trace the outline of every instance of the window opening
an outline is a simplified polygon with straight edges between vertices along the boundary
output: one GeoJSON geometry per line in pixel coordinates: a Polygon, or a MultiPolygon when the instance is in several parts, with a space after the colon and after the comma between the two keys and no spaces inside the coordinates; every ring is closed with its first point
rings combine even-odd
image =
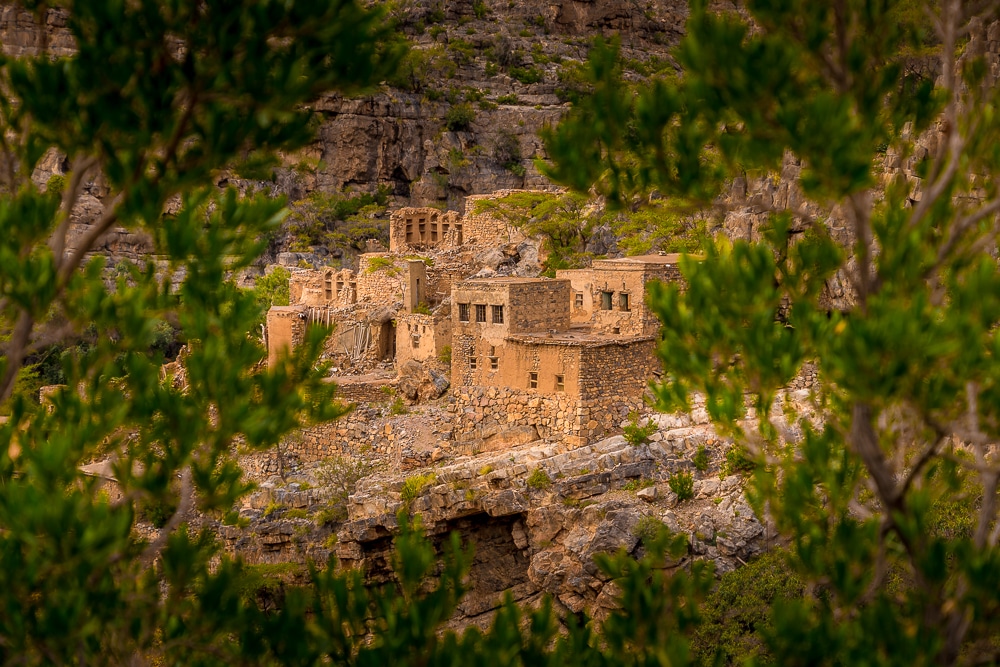
{"type": "Polygon", "coordinates": [[[476,314],[476,323],[486,323],[486,304],[475,304],[476,314]]]}
{"type": "Polygon", "coordinates": [[[529,372],[529,389],[537,389],[538,385],[538,372],[529,372]]]}
{"type": "Polygon", "coordinates": [[[576,308],[584,308],[584,296],[582,292],[576,292],[574,298],[574,304],[576,308]]]}
{"type": "Polygon", "coordinates": [[[556,391],[564,391],[565,387],[564,380],[564,375],[557,374],[555,377],[555,385],[556,391]]]}
{"type": "Polygon", "coordinates": [[[612,304],[613,292],[607,291],[601,291],[601,310],[612,310],[612,304]]]}
{"type": "Polygon", "coordinates": [[[495,324],[503,324],[504,320],[503,313],[503,305],[492,305],[492,322],[495,324]]]}
{"type": "Polygon", "coordinates": [[[469,356],[468,359],[469,366],[470,370],[476,370],[477,368],[477,358],[474,356],[469,356]]]}
{"type": "Polygon", "coordinates": [[[466,303],[459,303],[459,320],[462,322],[469,322],[470,318],[470,304],[466,303]]]}
{"type": "Polygon", "coordinates": [[[624,292],[619,295],[620,306],[620,310],[626,312],[630,311],[629,294],[624,292]]]}

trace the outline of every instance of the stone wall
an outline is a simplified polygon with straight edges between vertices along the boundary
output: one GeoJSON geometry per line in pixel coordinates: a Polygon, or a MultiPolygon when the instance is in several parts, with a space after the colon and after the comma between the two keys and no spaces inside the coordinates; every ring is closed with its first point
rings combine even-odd
{"type": "Polygon", "coordinates": [[[533,432],[535,438],[556,439],[577,435],[581,432],[580,402],[574,397],[566,394],[547,394],[505,387],[462,386],[456,389],[448,407],[455,417],[455,438],[458,443],[478,441],[476,448],[482,451],[492,451],[511,446],[507,434],[533,432]]]}
{"type": "Polygon", "coordinates": [[[316,425],[304,429],[284,444],[285,453],[303,463],[315,462],[337,454],[377,462],[389,462],[397,460],[397,450],[400,428],[383,417],[383,412],[378,406],[360,406],[349,414],[335,421],[316,425]]]}
{"type": "Polygon", "coordinates": [[[441,356],[445,347],[452,345],[452,329],[451,314],[447,306],[443,306],[440,312],[432,315],[416,313],[402,313],[396,317],[396,351],[395,362],[397,369],[410,360],[420,361],[435,360],[441,356]]]}
{"type": "Polygon", "coordinates": [[[476,212],[476,203],[481,200],[498,199],[519,192],[528,192],[524,190],[504,189],[488,194],[466,196],[465,211],[463,218],[465,243],[470,245],[487,246],[520,242],[526,237],[512,225],[489,214],[476,212]]]}
{"type": "Polygon", "coordinates": [[[349,269],[336,270],[332,269],[315,270],[303,269],[292,269],[289,281],[289,300],[292,305],[342,307],[351,305],[357,301],[357,275],[349,269]]]}
{"type": "Polygon", "coordinates": [[[358,287],[357,298],[359,302],[389,305],[402,300],[408,281],[408,262],[402,259],[387,253],[370,253],[359,256],[359,268],[357,280],[358,287]]]}
{"type": "Polygon", "coordinates": [[[282,353],[292,349],[303,340],[307,324],[307,313],[305,307],[297,306],[274,306],[269,309],[266,319],[268,358],[268,364],[273,365],[282,353]]]}
{"type": "Polygon", "coordinates": [[[581,353],[580,396],[586,400],[610,401],[618,403],[641,401],[651,379],[661,371],[661,365],[655,353],[657,343],[653,337],[627,340],[615,340],[599,345],[584,346],[581,353]]]}
{"type": "Polygon", "coordinates": [[[383,403],[394,393],[396,381],[391,378],[375,378],[367,377],[353,378],[349,376],[334,379],[337,385],[336,398],[345,403],[383,403]]]}
{"type": "Polygon", "coordinates": [[[439,249],[461,246],[463,242],[463,224],[456,212],[452,211],[445,212],[429,207],[406,207],[393,212],[390,217],[389,233],[390,239],[390,252],[407,252],[432,248],[439,249]]]}

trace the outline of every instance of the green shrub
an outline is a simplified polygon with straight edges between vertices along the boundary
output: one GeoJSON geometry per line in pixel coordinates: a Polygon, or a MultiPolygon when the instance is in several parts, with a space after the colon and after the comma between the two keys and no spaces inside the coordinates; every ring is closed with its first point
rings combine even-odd
{"type": "Polygon", "coordinates": [[[282,504],[272,501],[264,508],[262,516],[266,518],[270,516],[276,512],[284,508],[282,504]]]}
{"type": "Polygon", "coordinates": [[[656,432],[657,428],[656,423],[650,418],[645,425],[641,426],[638,423],[638,414],[634,412],[629,415],[630,419],[630,423],[623,428],[623,434],[627,442],[633,446],[638,446],[649,442],[650,437],[656,432]]]}
{"type": "Polygon", "coordinates": [[[417,314],[431,315],[432,313],[430,306],[426,302],[420,301],[414,308],[413,312],[417,314]]]}
{"type": "Polygon", "coordinates": [[[708,469],[710,461],[708,451],[705,445],[703,444],[698,446],[697,452],[692,459],[692,461],[696,469],[700,472],[704,472],[708,469]]]}
{"type": "Polygon", "coordinates": [[[451,38],[447,47],[455,61],[460,64],[467,64],[471,63],[475,56],[475,47],[471,42],[458,38],[451,38]]]}
{"type": "Polygon", "coordinates": [[[621,488],[626,491],[637,491],[654,485],[656,483],[652,480],[647,478],[635,478],[623,484],[621,488]]]}
{"type": "Polygon", "coordinates": [[[540,467],[535,469],[527,479],[526,482],[527,486],[532,489],[541,490],[547,489],[552,486],[552,481],[549,475],[543,468],[540,467]]]}
{"type": "Polygon", "coordinates": [[[745,448],[735,443],[725,454],[725,461],[722,467],[722,475],[727,476],[735,474],[748,473],[753,471],[756,467],[756,462],[745,448]]]}
{"type": "Polygon", "coordinates": [[[453,148],[449,150],[448,159],[449,164],[452,169],[460,169],[469,165],[470,161],[461,149],[457,148],[453,148]]]}
{"type": "Polygon", "coordinates": [[[511,77],[523,84],[533,84],[542,81],[543,77],[543,72],[539,69],[535,67],[514,67],[509,70],[511,77]]]}
{"type": "Polygon", "coordinates": [[[423,475],[419,475],[408,477],[404,482],[401,491],[401,498],[405,505],[409,506],[420,494],[425,488],[433,484],[436,480],[436,474],[432,472],[423,475]]]}
{"type": "Polygon", "coordinates": [[[401,396],[396,396],[391,405],[390,406],[390,414],[395,416],[409,414],[409,409],[401,396]]]}
{"type": "Polygon", "coordinates": [[[498,135],[494,145],[493,157],[504,168],[518,176],[523,177],[526,172],[525,168],[521,162],[522,156],[520,142],[517,136],[508,130],[501,130],[498,135]]]}
{"type": "Polygon", "coordinates": [[[650,515],[647,515],[640,518],[635,527],[634,533],[640,540],[644,544],[648,544],[662,533],[670,531],[662,520],[650,515]]]}
{"type": "Polygon", "coordinates": [[[693,477],[690,473],[683,471],[679,471],[669,477],[668,482],[670,488],[677,496],[679,501],[683,501],[691,499],[694,495],[693,486],[693,477]]]}
{"type": "Polygon", "coordinates": [[[314,516],[314,521],[320,525],[327,523],[344,521],[347,517],[347,504],[350,494],[354,493],[358,481],[376,471],[377,467],[373,463],[363,460],[338,455],[324,459],[315,470],[314,474],[320,487],[327,489],[329,494],[325,507],[314,516]]]}
{"type": "Polygon", "coordinates": [[[385,271],[392,275],[396,275],[400,273],[400,269],[391,258],[380,256],[374,256],[369,259],[365,273],[370,274],[380,271],[385,271]]]}
{"type": "Polygon", "coordinates": [[[485,0],[474,0],[472,6],[474,15],[478,19],[483,19],[487,16],[488,10],[484,1],[485,0]]]}
{"type": "Polygon", "coordinates": [[[515,93],[511,93],[497,97],[497,103],[500,104],[511,105],[515,105],[519,104],[519,96],[515,93]]]}
{"type": "Polygon", "coordinates": [[[476,117],[476,112],[470,103],[461,103],[453,106],[448,110],[445,116],[445,125],[449,131],[463,131],[468,129],[474,121],[476,117]]]}
{"type": "Polygon", "coordinates": [[[153,498],[139,503],[139,514],[140,518],[158,528],[164,527],[177,510],[177,502],[171,498],[165,500],[156,498],[153,498]]]}
{"type": "Polygon", "coordinates": [[[787,554],[783,549],[776,549],[750,561],[747,565],[722,575],[717,587],[708,597],[700,609],[702,620],[692,639],[692,651],[696,659],[693,664],[742,664],[749,659],[756,659],[761,664],[769,664],[763,636],[771,629],[770,610],[776,602],[788,602],[800,599],[804,592],[803,582],[795,572],[788,567],[787,554]]]}
{"type": "Polygon", "coordinates": [[[450,365],[452,360],[452,349],[450,345],[446,345],[442,347],[437,359],[443,364],[450,365]]]}
{"type": "Polygon", "coordinates": [[[45,192],[54,196],[59,195],[61,196],[65,189],[67,182],[65,176],[60,174],[53,174],[46,183],[45,192]]]}
{"type": "Polygon", "coordinates": [[[286,585],[301,585],[307,572],[305,565],[294,563],[269,563],[267,564],[253,564],[243,565],[235,582],[236,592],[243,599],[249,601],[278,598],[286,585]]]}
{"type": "Polygon", "coordinates": [[[298,508],[288,510],[284,515],[284,518],[295,519],[304,519],[309,517],[309,513],[304,509],[298,508]]]}

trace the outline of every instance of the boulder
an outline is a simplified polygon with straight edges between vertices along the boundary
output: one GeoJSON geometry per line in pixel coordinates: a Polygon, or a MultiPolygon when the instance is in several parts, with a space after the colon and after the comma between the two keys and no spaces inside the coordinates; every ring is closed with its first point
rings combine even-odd
{"type": "Polygon", "coordinates": [[[400,367],[397,389],[406,399],[415,402],[436,399],[443,395],[450,386],[449,380],[441,373],[415,360],[410,360],[400,367]]]}

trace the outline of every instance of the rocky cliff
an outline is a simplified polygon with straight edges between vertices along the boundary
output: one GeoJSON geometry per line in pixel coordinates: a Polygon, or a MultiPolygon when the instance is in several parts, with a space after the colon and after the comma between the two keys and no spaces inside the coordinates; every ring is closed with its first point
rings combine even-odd
{"type": "MultiPolygon", "coordinates": [[[[579,82],[576,70],[596,36],[620,35],[632,76],[669,66],[668,48],[679,39],[687,10],[683,0],[555,0],[544,4],[519,0],[407,0],[388,4],[390,18],[412,47],[397,76],[365,97],[324,96],[312,105],[319,126],[315,143],[299,153],[285,156],[285,166],[277,170],[269,186],[295,200],[311,192],[372,192],[380,185],[391,188],[395,206],[432,204],[460,211],[465,197],[506,188],[542,188],[550,186],[535,168],[534,159],[546,157],[538,133],[545,125],[557,122],[568,106],[566,101],[579,82]]],[[[0,8],[0,40],[4,54],[18,56],[47,52],[57,57],[73,53],[64,9],[49,9],[40,23],[31,13],[8,6],[0,8]]],[[[43,183],[65,169],[58,159],[41,167],[36,179],[43,183]]]]}

